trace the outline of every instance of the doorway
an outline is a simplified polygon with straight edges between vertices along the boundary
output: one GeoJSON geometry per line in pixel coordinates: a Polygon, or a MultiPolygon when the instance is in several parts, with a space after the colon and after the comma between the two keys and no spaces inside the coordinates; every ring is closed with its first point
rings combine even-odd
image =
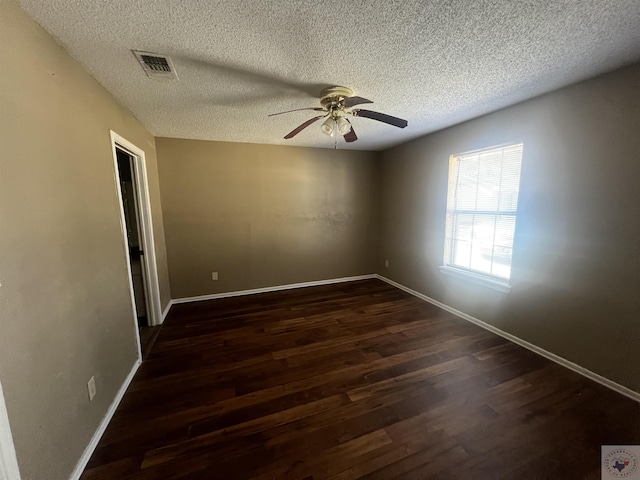
{"type": "Polygon", "coordinates": [[[146,292],[146,283],[143,273],[144,252],[141,243],[139,207],[136,200],[135,187],[135,178],[133,170],[133,160],[132,156],[120,148],[116,146],[116,151],[121,198],[125,219],[125,225],[131,272],[135,303],[137,321],[140,328],[150,326],[147,318],[148,304],[148,296],[146,292]]]}
{"type": "Polygon", "coordinates": [[[152,230],[151,214],[146,177],[146,171],[143,152],[113,132],[112,137],[117,189],[120,202],[122,227],[127,259],[134,318],[137,333],[137,338],[141,358],[146,358],[159,331],[161,323],[158,284],[155,261],[155,254],[152,230]]]}

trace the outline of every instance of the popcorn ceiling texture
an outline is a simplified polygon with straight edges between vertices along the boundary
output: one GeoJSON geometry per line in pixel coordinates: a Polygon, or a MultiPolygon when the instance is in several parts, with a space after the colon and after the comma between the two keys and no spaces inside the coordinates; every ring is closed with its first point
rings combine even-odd
{"type": "Polygon", "coordinates": [[[311,126],[291,140],[283,140],[284,135],[316,113],[303,111],[269,118],[267,114],[296,108],[320,106],[316,98],[324,86],[343,85],[376,103],[365,107],[409,120],[409,126],[403,130],[364,118],[352,119],[359,141],[348,145],[340,139],[339,148],[379,150],[640,60],[640,0],[463,0],[433,1],[415,0],[281,1],[141,0],[79,1],[65,0],[19,0],[20,5],[57,39],[84,67],[156,136],[333,148],[333,140],[320,132],[319,123],[311,126]],[[170,82],[148,79],[130,49],[166,54],[172,58],[180,81],[170,82]]]}

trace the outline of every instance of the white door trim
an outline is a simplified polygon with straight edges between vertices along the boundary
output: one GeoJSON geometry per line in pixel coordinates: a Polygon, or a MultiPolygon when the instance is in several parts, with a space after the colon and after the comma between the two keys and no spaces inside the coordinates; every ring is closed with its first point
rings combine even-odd
{"type": "Polygon", "coordinates": [[[21,479],[14,446],[7,412],[1,382],[0,385],[0,480],[19,480],[21,479]]]}
{"type": "Polygon", "coordinates": [[[121,192],[118,173],[116,146],[130,154],[133,158],[137,199],[140,210],[140,228],[145,259],[144,263],[145,275],[148,286],[148,301],[149,305],[148,320],[150,325],[160,325],[162,321],[158,278],[150,199],[147,176],[145,152],[124,138],[113,131],[110,131],[113,157],[114,161],[114,176],[121,212],[121,224],[125,246],[132,298],[134,306],[134,318],[137,323],[137,314],[135,314],[135,299],[133,295],[133,286],[130,267],[126,228],[126,222],[121,200],[121,192]]]}

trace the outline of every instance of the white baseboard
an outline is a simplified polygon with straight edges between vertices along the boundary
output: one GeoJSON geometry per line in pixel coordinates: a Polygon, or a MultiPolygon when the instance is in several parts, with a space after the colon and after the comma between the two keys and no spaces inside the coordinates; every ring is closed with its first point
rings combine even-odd
{"type": "Polygon", "coordinates": [[[170,305],[198,301],[211,300],[239,296],[279,291],[284,290],[325,285],[361,280],[378,278],[377,274],[369,274],[358,276],[346,277],[331,279],[290,284],[268,287],[246,290],[228,292],[183,298],[172,299],[170,305]]]}
{"type": "Polygon", "coordinates": [[[161,324],[164,323],[165,320],[173,303],[171,300],[167,305],[162,313],[161,320],[161,324]]]}
{"type": "Polygon", "coordinates": [[[421,299],[439,307],[461,318],[477,325],[514,343],[519,345],[560,365],[621,394],[640,403],[640,393],[630,389],[555,354],[519,338],[502,330],[429,297],[405,286],[380,275],[376,275],[377,278],[389,284],[421,299]]]}
{"type": "Polygon", "coordinates": [[[141,363],[140,359],[137,359],[128,375],[121,386],[108,410],[93,436],[89,444],[85,449],[72,474],[71,475],[70,480],[78,480],[82,474],[84,470],[107,427],[133,378],[141,363]]]}

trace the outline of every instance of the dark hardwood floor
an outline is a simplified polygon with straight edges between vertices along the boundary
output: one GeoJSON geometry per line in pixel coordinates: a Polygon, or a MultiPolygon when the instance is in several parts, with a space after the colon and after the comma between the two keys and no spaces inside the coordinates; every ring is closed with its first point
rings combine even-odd
{"type": "Polygon", "coordinates": [[[640,444],[640,405],[516,345],[375,279],[341,284],[179,305],[173,307],[147,360],[141,366],[81,478],[86,479],[320,479],[600,479],[600,444],[640,444]]]}

